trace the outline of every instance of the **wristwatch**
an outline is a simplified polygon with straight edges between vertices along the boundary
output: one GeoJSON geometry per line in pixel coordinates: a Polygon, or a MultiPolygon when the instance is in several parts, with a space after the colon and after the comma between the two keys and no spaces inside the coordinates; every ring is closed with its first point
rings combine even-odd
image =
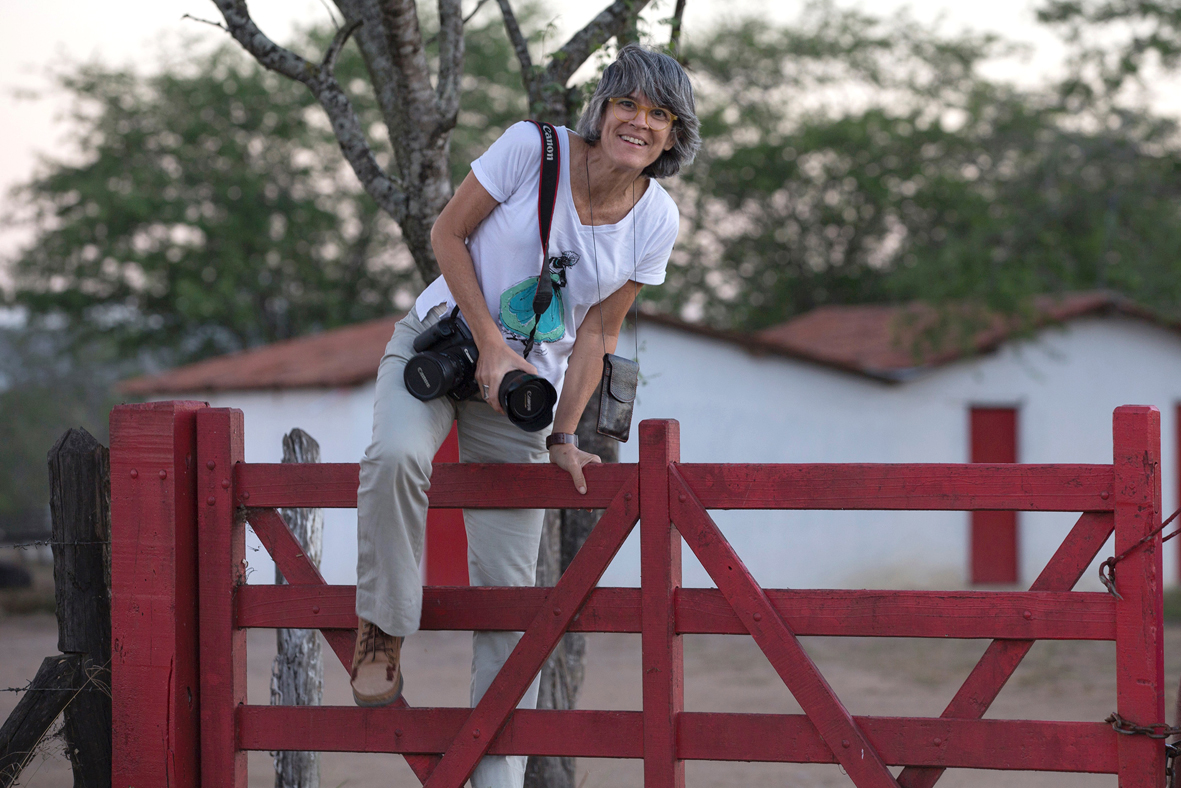
{"type": "Polygon", "coordinates": [[[558,444],[572,444],[576,449],[578,446],[578,440],[576,434],[554,432],[550,434],[546,439],[546,446],[547,450],[558,444]]]}

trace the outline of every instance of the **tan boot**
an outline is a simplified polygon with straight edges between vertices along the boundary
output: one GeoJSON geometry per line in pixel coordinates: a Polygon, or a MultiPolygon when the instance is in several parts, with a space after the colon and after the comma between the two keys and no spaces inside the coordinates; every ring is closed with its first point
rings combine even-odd
{"type": "Polygon", "coordinates": [[[388,635],[371,622],[359,618],[358,635],[353,658],[351,674],[352,692],[357,705],[365,707],[384,706],[394,702],[402,695],[403,679],[400,667],[400,651],[403,638],[388,635]]]}

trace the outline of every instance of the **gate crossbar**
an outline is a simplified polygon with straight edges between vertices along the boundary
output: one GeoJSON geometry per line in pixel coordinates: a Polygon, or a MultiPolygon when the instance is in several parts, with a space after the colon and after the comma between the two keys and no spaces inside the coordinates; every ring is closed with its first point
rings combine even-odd
{"type": "MultiPolygon", "coordinates": [[[[839,763],[856,786],[931,788],[948,767],[1117,773],[1121,788],[1157,787],[1164,767],[1164,742],[1118,734],[1101,722],[984,720],[985,713],[1036,639],[1115,640],[1117,652],[1117,704],[1120,715],[1141,724],[1164,720],[1159,536],[1120,565],[1121,597],[1071,590],[1114,530],[1117,552],[1149,532],[1159,517],[1159,415],[1153,408],[1120,408],[1114,417],[1114,462],[1110,465],[748,465],[681,464],[677,422],[644,422],[640,427],[640,463],[588,468],[588,495],[578,496],[561,470],[545,466],[436,465],[430,496],[431,507],[598,507],[608,511],[555,588],[426,588],[422,622],[425,629],[501,629],[526,633],[477,708],[388,708],[248,706],[245,702],[245,628],[254,627],[318,628],[347,668],[355,634],[354,587],[326,585],[274,507],[350,507],[356,504],[357,465],[263,465],[243,463],[241,412],[185,405],[197,423],[191,442],[174,429],[178,458],[173,468],[189,468],[195,490],[159,505],[195,509],[199,584],[200,692],[189,703],[200,712],[201,786],[246,786],[245,751],[289,749],[402,753],[425,786],[459,788],[484,753],[642,758],[648,788],[683,788],[685,759],[839,763]],[[808,591],[760,588],[707,512],[711,509],[1006,509],[1083,513],[1028,592],[808,591]],[[990,638],[994,639],[940,718],[852,716],[798,643],[804,635],[990,638]],[[643,711],[516,711],[515,705],[565,631],[640,632],[643,640],[643,711]],[[802,714],[691,713],[683,710],[682,636],[697,633],[751,634],[806,713],[802,714]],[[596,588],[596,583],[638,520],[641,527],[641,588],[596,588]],[[291,585],[245,585],[242,564],[247,520],[291,585]],[[680,589],[681,537],[717,584],[716,589],[680,589]],[[887,766],[905,766],[895,780],[887,766]]],[[[116,686],[121,665],[143,645],[143,634],[119,623],[133,608],[116,606],[116,686]]],[[[116,779],[151,785],[151,759],[119,759],[121,717],[116,713],[116,779]]],[[[112,469],[132,466],[143,436],[118,435],[112,428],[112,469]]],[[[133,473],[114,486],[113,495],[142,495],[133,473]]],[[[196,777],[172,772],[170,784],[197,787],[196,777]]],[[[128,536],[117,521],[113,539],[144,539],[142,529],[128,536]]]]}

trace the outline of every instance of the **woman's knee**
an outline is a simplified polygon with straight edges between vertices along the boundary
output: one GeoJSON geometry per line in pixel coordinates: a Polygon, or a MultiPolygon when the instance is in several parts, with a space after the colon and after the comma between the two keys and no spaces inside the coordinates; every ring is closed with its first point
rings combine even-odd
{"type": "Polygon", "coordinates": [[[433,457],[436,452],[426,442],[412,440],[406,435],[376,437],[366,451],[361,464],[364,473],[387,478],[391,481],[408,480],[423,484],[429,481],[433,457]]]}

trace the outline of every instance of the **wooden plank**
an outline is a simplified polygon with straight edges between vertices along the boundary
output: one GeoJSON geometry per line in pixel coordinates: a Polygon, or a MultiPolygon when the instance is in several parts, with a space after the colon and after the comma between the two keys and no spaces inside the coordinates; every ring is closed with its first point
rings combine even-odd
{"type": "MultiPolygon", "coordinates": [[[[1114,599],[1105,593],[1047,592],[984,592],[821,590],[769,590],[765,591],[777,611],[798,635],[819,636],[1089,640],[1115,640],[1114,599]]],[[[240,589],[237,603],[239,627],[349,629],[355,627],[355,586],[302,585],[279,586],[253,585],[240,589]]],[[[477,588],[425,587],[422,630],[524,631],[545,601],[549,588],[477,588]]],[[[744,626],[718,589],[679,589],[674,605],[676,634],[747,634],[744,626]]],[[[641,589],[630,588],[596,588],[568,631],[641,633],[641,589]]]]}
{"type": "Polygon", "coordinates": [[[235,707],[246,703],[246,631],[235,626],[233,598],[239,586],[245,583],[245,547],[243,522],[236,510],[230,480],[234,464],[242,461],[244,452],[243,411],[230,408],[205,409],[197,413],[197,480],[199,536],[199,559],[198,564],[201,689],[201,784],[207,788],[247,788],[246,752],[238,750],[235,721],[235,707]]]}
{"type": "MultiPolygon", "coordinates": [[[[1104,723],[1079,722],[859,717],[853,719],[889,765],[987,769],[1111,773],[1116,770],[1115,733],[1104,723]]],[[[833,763],[836,759],[804,715],[776,715],[683,713],[678,730],[682,756],[688,759],[779,762],[833,763]]],[[[995,784],[1005,784],[1002,777],[995,784]]]]}
{"type": "MultiPolygon", "coordinates": [[[[1017,511],[972,511],[970,526],[970,577],[973,584],[993,583],[1012,584],[1018,582],[1019,574],[1017,511]]],[[[1012,407],[996,408],[972,407],[969,413],[970,463],[1018,463],[1017,442],[1017,409],[1012,407]]]]}
{"type": "MultiPolygon", "coordinates": [[[[1080,722],[858,717],[853,719],[879,749],[889,765],[1095,773],[1116,773],[1115,733],[1104,723],[1080,722]],[[1022,746],[1010,745],[1018,738],[1022,746]]],[[[288,707],[244,706],[239,709],[240,738],[243,749],[260,751],[317,747],[326,752],[441,752],[460,731],[469,711],[458,707],[397,710],[344,707],[288,707]]],[[[786,715],[682,712],[677,723],[678,758],[690,760],[820,763],[837,762],[805,715],[786,715]]],[[[643,712],[516,710],[491,745],[488,753],[637,759],[643,757],[643,712]]]]}
{"type": "MultiPolygon", "coordinates": [[[[875,637],[1048,639],[1063,640],[1115,640],[1115,617],[1113,601],[1106,593],[1020,593],[835,590],[765,590],[773,607],[796,635],[875,637]]],[[[677,631],[684,634],[713,633],[746,635],[747,629],[719,590],[693,588],[679,591],[677,606],[677,631]]]]}
{"type": "MultiPolygon", "coordinates": [[[[461,732],[471,710],[461,708],[371,709],[348,707],[286,707],[244,706],[239,709],[240,738],[244,749],[266,751],[315,747],[322,751],[351,752],[442,753],[461,732]]],[[[525,754],[549,756],[642,758],[643,712],[627,711],[588,711],[516,710],[509,716],[503,729],[492,738],[488,754],[525,754]]]]}
{"type": "Polygon", "coordinates": [[[204,403],[176,401],[117,406],[110,414],[112,694],[112,775],[115,786],[171,786],[175,788],[196,788],[199,772],[199,688],[197,626],[197,554],[195,440],[195,413],[206,407],[204,403]]]}
{"type": "MultiPolygon", "coordinates": [[[[280,591],[296,588],[305,593],[318,589],[328,589],[318,568],[304,553],[301,546],[275,509],[246,509],[247,518],[264,547],[274,560],[279,569],[290,582],[304,585],[272,586],[241,586],[238,594],[248,594],[255,589],[272,589],[280,591]]],[[[342,629],[323,629],[320,621],[314,620],[307,628],[320,629],[331,649],[346,670],[351,670],[352,656],[356,639],[355,586],[349,586],[348,616],[342,629]]],[[[438,756],[419,756],[406,756],[407,763],[421,782],[425,782],[438,762],[438,756]]],[[[400,709],[411,708],[403,696],[386,708],[400,709]]],[[[318,616],[320,606],[312,604],[312,616],[318,616]]],[[[343,616],[343,611],[338,610],[336,615],[343,616]]]]}
{"type": "Polygon", "coordinates": [[[925,464],[809,464],[803,465],[679,464],[678,471],[706,509],[991,510],[1062,511],[1110,511],[1115,503],[1111,495],[1114,474],[1110,465],[925,464]]]}
{"type": "Polygon", "coordinates": [[[25,767],[34,760],[38,752],[38,746],[47,731],[70,703],[83,695],[102,694],[93,686],[86,693],[79,693],[78,686],[84,675],[80,669],[82,661],[82,654],[68,654],[45,658],[25,693],[0,727],[0,788],[8,788],[17,784],[25,767]]]}
{"type": "Polygon", "coordinates": [[[640,476],[642,511],[641,542],[642,647],[644,728],[644,785],[648,788],[683,788],[685,784],[684,762],[678,757],[676,743],[676,721],[684,706],[683,640],[676,630],[675,601],[681,582],[681,538],[672,525],[669,509],[669,467],[680,459],[679,423],[673,420],[648,420],[640,424],[640,476]]]}
{"type": "MultiPolygon", "coordinates": [[[[579,494],[569,483],[568,474],[555,466],[544,464],[496,464],[457,463],[434,465],[428,504],[433,508],[606,508],[619,490],[636,472],[635,464],[598,464],[585,469],[588,488],[586,495],[579,494]]],[[[356,508],[359,465],[322,463],[317,465],[241,464],[235,469],[234,483],[239,504],[252,507],[291,507],[356,508]]]]}
{"type": "Polygon", "coordinates": [[[487,750],[493,738],[512,713],[534,677],[596,585],[639,517],[638,486],[633,469],[632,479],[623,485],[578,553],[548,597],[545,608],[540,610],[479,702],[472,711],[425,785],[429,788],[460,788],[487,750]]]}
{"type": "MultiPolygon", "coordinates": [[[[1122,598],[1116,601],[1116,666],[1118,714],[1130,723],[1143,726],[1166,724],[1164,700],[1162,550],[1160,534],[1134,550],[1115,567],[1115,588],[1122,598]]],[[[1160,412],[1155,407],[1123,406],[1115,410],[1113,425],[1114,462],[1116,479],[1115,506],[1115,551],[1117,555],[1132,548],[1161,522],[1160,412]]],[[[1136,735],[1118,735],[1120,788],[1159,788],[1165,779],[1165,741],[1136,735]]]]}
{"type": "MultiPolygon", "coordinates": [[[[1033,645],[1034,640],[993,640],[940,717],[981,719],[1033,645]]],[[[1082,515],[1031,586],[1033,593],[1054,590],[1065,591],[1074,587],[1114,530],[1114,516],[1110,513],[1088,513],[1082,515]]],[[[942,768],[927,768],[907,767],[898,777],[899,784],[905,788],[932,788],[944,773],[942,768]]]]}
{"type": "Polygon", "coordinates": [[[897,783],[875,748],[837,697],[788,626],[681,477],[676,466],[669,469],[669,504],[673,521],[684,538],[791,692],[838,761],[858,788],[897,788],[897,783]]]}
{"type": "MultiPolygon", "coordinates": [[[[431,508],[427,512],[424,562],[425,582],[430,585],[447,586],[469,586],[468,549],[464,517],[461,509],[431,508]]],[[[453,423],[451,430],[433,459],[431,467],[459,463],[458,427],[453,423]]]]}

